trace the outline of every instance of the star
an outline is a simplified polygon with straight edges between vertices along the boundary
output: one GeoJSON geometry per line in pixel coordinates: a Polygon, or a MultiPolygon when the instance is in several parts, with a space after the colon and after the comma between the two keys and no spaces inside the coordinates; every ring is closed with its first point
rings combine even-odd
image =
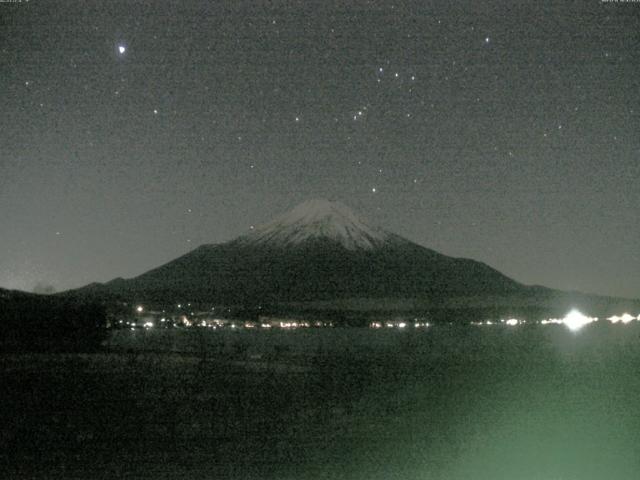
{"type": "Polygon", "coordinates": [[[158,114],[158,110],[156,109],[153,110],[154,115],[157,115],[158,114]]]}
{"type": "Polygon", "coordinates": [[[119,45],[118,47],[118,51],[120,55],[123,55],[126,51],[126,47],[123,45],[119,45]]]}
{"type": "Polygon", "coordinates": [[[490,43],[490,39],[491,38],[487,37],[485,39],[485,44],[486,44],[490,43]]]}
{"type": "Polygon", "coordinates": [[[374,187],[371,189],[372,193],[376,193],[377,191],[378,190],[374,187]]]}

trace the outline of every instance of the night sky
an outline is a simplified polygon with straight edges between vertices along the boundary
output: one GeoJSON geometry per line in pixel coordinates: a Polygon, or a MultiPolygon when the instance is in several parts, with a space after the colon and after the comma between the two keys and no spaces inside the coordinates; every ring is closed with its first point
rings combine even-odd
{"type": "Polygon", "coordinates": [[[594,0],[539,2],[384,2],[330,1],[246,2],[72,1],[24,0],[19,3],[0,2],[0,287],[29,290],[51,286],[58,290],[140,274],[203,244],[227,241],[307,199],[321,197],[342,201],[365,219],[442,253],[481,260],[523,283],[640,298],[640,3],[617,3],[594,0]]]}

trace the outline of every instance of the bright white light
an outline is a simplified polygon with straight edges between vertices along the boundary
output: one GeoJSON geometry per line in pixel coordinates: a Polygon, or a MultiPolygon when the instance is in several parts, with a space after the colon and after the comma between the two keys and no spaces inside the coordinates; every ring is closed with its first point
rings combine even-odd
{"type": "Polygon", "coordinates": [[[154,327],[154,323],[149,321],[147,322],[145,322],[143,326],[146,328],[152,328],[154,327]]]}
{"type": "Polygon", "coordinates": [[[507,319],[505,323],[510,326],[515,326],[519,324],[519,321],[517,319],[513,318],[511,319],[507,319]]]}
{"type": "Polygon", "coordinates": [[[564,320],[562,319],[550,318],[551,319],[546,319],[541,321],[540,323],[543,325],[552,324],[560,324],[564,323],[564,320]]]}
{"type": "Polygon", "coordinates": [[[400,328],[404,328],[406,327],[406,323],[402,322],[398,324],[399,329],[400,328]]]}
{"type": "Polygon", "coordinates": [[[143,312],[144,309],[143,306],[137,306],[136,309],[137,312],[139,313],[143,312]]]}
{"type": "Polygon", "coordinates": [[[634,317],[627,313],[624,313],[620,318],[620,319],[622,322],[622,323],[626,324],[636,319],[634,317]]]}
{"type": "Polygon", "coordinates": [[[125,53],[126,49],[126,47],[122,45],[119,45],[118,48],[118,50],[121,55],[125,53]]]}
{"type": "Polygon", "coordinates": [[[564,317],[563,322],[570,330],[575,331],[579,330],[586,325],[594,321],[594,318],[588,317],[583,314],[577,310],[573,310],[564,317]]]}
{"type": "Polygon", "coordinates": [[[616,315],[610,317],[606,320],[608,320],[612,323],[616,323],[620,321],[621,321],[621,317],[620,317],[616,315]]]}

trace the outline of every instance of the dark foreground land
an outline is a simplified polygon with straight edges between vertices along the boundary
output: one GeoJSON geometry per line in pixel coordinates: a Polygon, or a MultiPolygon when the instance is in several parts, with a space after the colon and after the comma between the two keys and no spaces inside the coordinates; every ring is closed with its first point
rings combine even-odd
{"type": "Polygon", "coordinates": [[[121,331],[108,342],[109,352],[92,354],[8,354],[0,357],[0,470],[4,479],[232,479],[375,479],[572,480],[640,478],[640,326],[598,324],[573,334],[562,326],[528,327],[435,327],[426,331],[373,331],[361,329],[314,330],[289,332],[121,331]]]}

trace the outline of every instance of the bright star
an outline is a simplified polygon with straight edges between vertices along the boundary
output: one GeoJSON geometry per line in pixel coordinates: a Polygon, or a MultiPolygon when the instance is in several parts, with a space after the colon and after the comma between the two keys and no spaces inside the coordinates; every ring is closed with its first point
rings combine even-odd
{"type": "Polygon", "coordinates": [[[121,55],[125,53],[126,49],[126,47],[122,45],[119,45],[118,48],[118,50],[121,55]]]}

